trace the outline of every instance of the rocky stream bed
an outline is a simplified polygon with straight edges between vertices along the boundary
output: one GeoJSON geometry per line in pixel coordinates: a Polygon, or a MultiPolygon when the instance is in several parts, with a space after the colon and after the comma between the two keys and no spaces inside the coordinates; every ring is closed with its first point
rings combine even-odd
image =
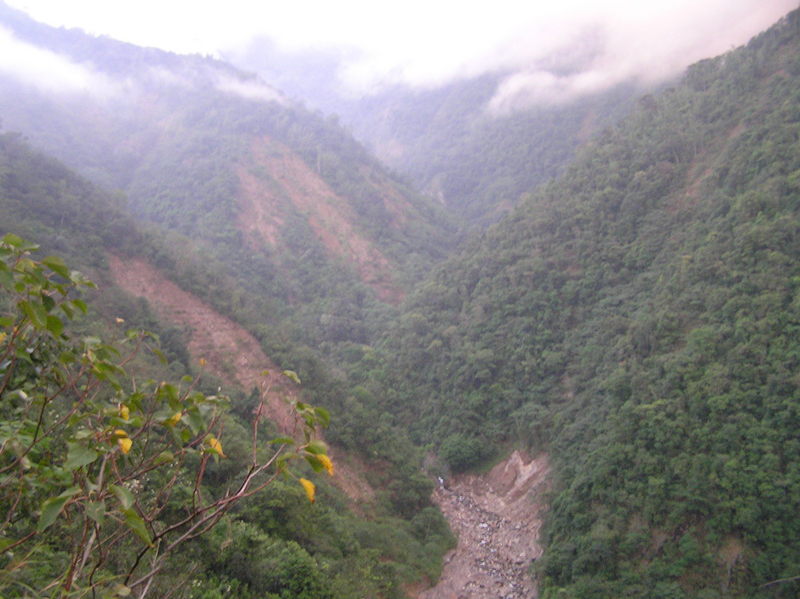
{"type": "Polygon", "coordinates": [[[446,555],[442,575],[437,585],[418,594],[418,599],[531,599],[537,597],[536,585],[529,572],[530,565],[543,553],[538,541],[543,505],[540,498],[545,488],[548,469],[547,455],[528,460],[519,452],[514,452],[510,457],[496,466],[486,475],[462,475],[439,484],[434,494],[434,499],[445,515],[458,539],[457,547],[446,555]]]}

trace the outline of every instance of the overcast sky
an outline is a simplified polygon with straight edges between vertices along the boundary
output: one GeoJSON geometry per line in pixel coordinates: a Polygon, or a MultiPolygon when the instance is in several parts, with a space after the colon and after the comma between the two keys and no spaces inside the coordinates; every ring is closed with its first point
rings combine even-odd
{"type": "Polygon", "coordinates": [[[741,44],[798,5],[798,0],[495,0],[392,0],[227,0],[223,2],[195,0],[5,0],[40,21],[59,26],[75,27],[142,45],[153,46],[177,52],[233,55],[257,35],[269,37],[284,50],[337,49],[350,58],[340,71],[341,80],[352,89],[365,92],[387,82],[431,87],[458,78],[500,69],[513,73],[503,82],[493,102],[498,109],[523,101],[555,101],[631,78],[649,82],[675,74],[693,61],[720,53],[741,44]],[[581,69],[565,72],[571,56],[581,69]],[[553,70],[553,56],[559,56],[560,70],[553,70]]]}

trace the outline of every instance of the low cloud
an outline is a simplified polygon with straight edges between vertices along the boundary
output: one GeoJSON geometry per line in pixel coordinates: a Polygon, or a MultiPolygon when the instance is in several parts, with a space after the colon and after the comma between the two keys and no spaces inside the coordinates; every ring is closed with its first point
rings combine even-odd
{"type": "Polygon", "coordinates": [[[106,97],[119,93],[119,84],[85,65],[76,63],[63,56],[21,41],[5,28],[0,27],[0,73],[4,73],[45,92],[82,94],[87,93],[97,96],[106,97]]]}
{"type": "MultiPolygon", "coordinates": [[[[586,0],[487,0],[465,2],[461,0],[405,0],[401,2],[376,2],[372,0],[297,0],[293,2],[254,3],[250,0],[197,2],[193,0],[140,0],[136,2],[99,3],[95,0],[35,0],[9,0],[12,5],[30,5],[33,16],[56,25],[75,26],[141,45],[150,45],[174,51],[243,57],[254,40],[268,38],[282,54],[304,56],[315,53],[338,60],[337,80],[352,94],[369,94],[397,84],[431,89],[456,80],[491,73],[507,73],[491,101],[489,109],[500,113],[533,104],[560,102],[631,80],[647,84],[674,76],[692,62],[718,54],[743,43],[798,5],[798,0],[586,0]]],[[[89,83],[78,65],[72,65],[57,83],[78,88],[89,83]]],[[[230,92],[266,98],[268,91],[233,83],[230,92]]],[[[3,68],[12,70],[19,62],[13,52],[4,51],[3,68]]],[[[45,59],[41,57],[35,72],[43,72],[45,59]]]]}
{"type": "MultiPolygon", "coordinates": [[[[560,103],[630,81],[648,85],[676,76],[692,62],[719,54],[744,43],[798,5],[798,0],[606,0],[561,0],[557,2],[505,0],[482,2],[407,0],[401,4],[342,0],[324,5],[314,23],[325,25],[323,29],[297,21],[288,4],[279,15],[280,27],[262,31],[260,38],[269,37],[274,48],[290,65],[292,57],[317,56],[337,59],[338,93],[354,96],[369,95],[397,85],[430,90],[454,81],[490,73],[505,74],[487,108],[492,113],[503,113],[533,105],[560,103]]],[[[250,64],[260,68],[255,58],[259,44],[230,46],[228,56],[251,57],[250,64]]]]}
{"type": "Polygon", "coordinates": [[[257,80],[242,80],[223,76],[218,79],[216,83],[216,88],[220,91],[241,97],[250,100],[255,100],[267,102],[273,101],[281,103],[285,103],[285,98],[277,91],[273,88],[257,80]]]}
{"type": "Polygon", "coordinates": [[[751,37],[768,27],[797,5],[797,0],[770,0],[758,2],[747,0],[708,0],[701,3],[676,2],[664,6],[642,3],[637,9],[615,15],[596,15],[590,23],[583,23],[593,32],[592,51],[576,69],[566,71],[543,67],[553,56],[531,54],[529,65],[520,66],[500,83],[488,107],[492,113],[502,113],[532,105],[561,103],[586,94],[601,91],[623,82],[632,81],[650,85],[677,75],[689,65],[700,59],[717,55],[746,42],[751,37]]]}

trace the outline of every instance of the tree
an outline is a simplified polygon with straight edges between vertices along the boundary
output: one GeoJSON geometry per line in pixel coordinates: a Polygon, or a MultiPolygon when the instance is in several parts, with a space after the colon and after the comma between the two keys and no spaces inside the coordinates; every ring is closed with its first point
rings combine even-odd
{"type": "MultiPolygon", "coordinates": [[[[265,488],[280,475],[298,477],[289,470],[290,461],[303,458],[317,471],[334,471],[324,443],[315,438],[316,426],[329,423],[328,412],[296,400],[293,405],[299,427],[298,438],[283,437],[259,444],[261,406],[253,414],[249,462],[225,490],[210,491],[203,479],[210,462],[226,458],[222,444],[222,418],[229,402],[225,396],[208,396],[196,390],[198,379],[186,375],[179,384],[150,380],[142,382],[125,370],[135,358],[148,352],[159,353],[154,335],[129,330],[119,348],[96,337],[73,338],[67,325],[77,315],[88,310],[78,291],[95,286],[78,272],[69,270],[59,257],[47,257],[38,262],[30,256],[38,247],[8,233],[0,242],[0,398],[0,514],[6,514],[0,524],[0,592],[38,596],[146,597],[154,579],[181,545],[209,531],[237,502],[265,488]]],[[[310,480],[299,478],[309,500],[314,502],[315,486],[310,480]]],[[[284,371],[285,376],[299,383],[295,373],[284,371]]],[[[262,404],[269,389],[261,387],[262,404]]]]}

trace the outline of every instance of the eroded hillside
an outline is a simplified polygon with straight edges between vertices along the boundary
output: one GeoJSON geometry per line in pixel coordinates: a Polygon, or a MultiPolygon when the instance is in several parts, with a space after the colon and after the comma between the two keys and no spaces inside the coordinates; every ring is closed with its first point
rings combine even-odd
{"type": "MultiPolygon", "coordinates": [[[[240,201],[239,224],[249,241],[255,245],[266,244],[272,249],[283,249],[281,241],[284,236],[291,236],[292,232],[286,229],[291,221],[290,215],[297,214],[306,221],[317,239],[335,259],[354,265],[362,282],[374,289],[380,299],[394,303],[403,298],[403,292],[392,279],[392,267],[375,243],[356,230],[355,226],[359,219],[345,199],[341,197],[295,153],[284,145],[267,137],[252,140],[244,165],[236,169],[240,184],[240,201]]],[[[386,198],[378,198],[387,204],[386,198]]]]}
{"type": "MultiPolygon", "coordinates": [[[[247,391],[257,389],[265,391],[265,416],[273,421],[283,433],[293,435],[297,433],[297,422],[289,401],[299,399],[296,385],[283,376],[280,370],[266,355],[255,338],[241,326],[221,315],[201,300],[177,286],[156,269],[142,259],[118,257],[109,254],[108,261],[113,280],[118,286],[134,296],[145,298],[161,318],[168,322],[185,328],[189,335],[188,350],[195,360],[203,359],[207,370],[229,384],[247,391]]],[[[374,491],[357,470],[349,466],[354,459],[334,451],[330,452],[334,459],[341,454],[342,460],[337,460],[336,483],[356,505],[373,500],[374,491]]]]}
{"type": "Polygon", "coordinates": [[[278,424],[285,433],[293,432],[294,420],[287,400],[297,395],[297,389],[282,376],[279,370],[264,353],[256,339],[242,327],[217,312],[198,298],[180,288],[143,260],[110,255],[108,260],[112,277],[117,285],[132,295],[145,298],[162,319],[185,328],[189,332],[188,350],[195,360],[203,359],[207,370],[229,384],[238,386],[245,390],[260,389],[272,389],[268,394],[267,416],[278,424]]]}
{"type": "Polygon", "coordinates": [[[446,555],[442,577],[434,587],[419,594],[417,599],[482,599],[500,596],[504,599],[529,599],[537,595],[536,585],[530,574],[530,567],[541,555],[543,550],[539,534],[546,508],[544,495],[547,488],[549,470],[548,457],[544,455],[531,459],[516,451],[485,475],[459,475],[439,484],[434,493],[434,499],[447,518],[458,539],[457,547],[446,555]]]}

